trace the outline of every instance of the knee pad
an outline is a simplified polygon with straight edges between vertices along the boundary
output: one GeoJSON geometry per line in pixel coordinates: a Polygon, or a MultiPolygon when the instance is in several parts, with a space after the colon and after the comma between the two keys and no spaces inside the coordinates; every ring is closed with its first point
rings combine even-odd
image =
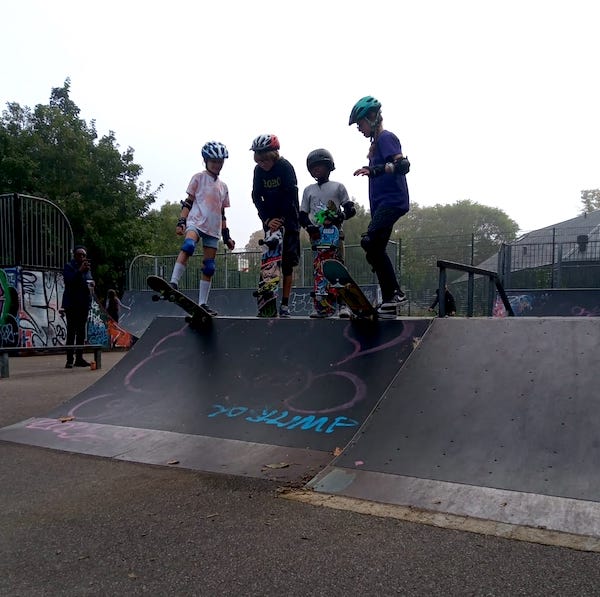
{"type": "Polygon", "coordinates": [[[193,239],[189,238],[186,238],[183,243],[181,249],[184,252],[189,256],[192,256],[195,250],[196,244],[193,239]]]}
{"type": "Polygon", "coordinates": [[[216,270],[216,264],[215,259],[204,259],[203,262],[203,267],[201,268],[201,272],[206,276],[211,278],[214,274],[216,270]]]}
{"type": "Polygon", "coordinates": [[[368,252],[373,249],[373,241],[367,232],[361,236],[360,244],[362,248],[365,252],[368,252]]]}

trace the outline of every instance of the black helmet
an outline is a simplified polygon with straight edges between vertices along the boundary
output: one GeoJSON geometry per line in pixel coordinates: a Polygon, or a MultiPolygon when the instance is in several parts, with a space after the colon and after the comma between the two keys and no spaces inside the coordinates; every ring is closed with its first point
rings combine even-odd
{"type": "Polygon", "coordinates": [[[330,172],[335,170],[335,166],[334,161],[332,155],[328,150],[321,148],[312,151],[308,154],[306,162],[307,164],[307,168],[310,172],[311,167],[319,163],[324,163],[328,165],[330,172]]]}

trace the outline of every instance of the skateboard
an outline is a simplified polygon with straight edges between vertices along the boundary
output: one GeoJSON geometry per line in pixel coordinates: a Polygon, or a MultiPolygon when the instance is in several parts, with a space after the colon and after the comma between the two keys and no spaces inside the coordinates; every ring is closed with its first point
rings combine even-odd
{"type": "Polygon", "coordinates": [[[314,308],[319,317],[329,317],[335,314],[337,299],[337,289],[330,284],[323,273],[323,263],[328,260],[339,260],[339,253],[340,232],[338,227],[331,223],[329,216],[332,215],[328,209],[318,213],[315,218],[320,224],[319,229],[320,237],[311,243],[313,251],[313,275],[314,285],[312,295],[314,303],[314,308]]]}
{"type": "Polygon", "coordinates": [[[196,329],[206,329],[212,322],[212,317],[205,309],[188,297],[179,291],[174,289],[167,281],[160,277],[151,275],[147,277],[147,285],[158,294],[152,296],[152,301],[165,300],[176,304],[180,307],[189,315],[185,318],[190,327],[196,329]]]}
{"type": "Polygon", "coordinates": [[[339,260],[327,260],[323,262],[323,273],[333,288],[337,289],[337,291],[342,299],[352,311],[354,318],[376,320],[378,315],[376,309],[370,302],[356,282],[352,278],[347,269],[339,260]]]}
{"type": "Polygon", "coordinates": [[[258,317],[268,318],[277,317],[277,298],[278,290],[282,275],[281,266],[284,230],[281,228],[275,232],[267,231],[264,239],[259,240],[259,244],[262,248],[262,251],[259,280],[257,290],[252,294],[257,299],[258,317]]]}

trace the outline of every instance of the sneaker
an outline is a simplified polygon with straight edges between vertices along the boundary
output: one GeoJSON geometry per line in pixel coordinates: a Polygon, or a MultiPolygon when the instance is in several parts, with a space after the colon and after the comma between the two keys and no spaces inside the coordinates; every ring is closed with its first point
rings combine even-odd
{"type": "Polygon", "coordinates": [[[69,362],[68,361],[65,365],[65,368],[69,369],[73,368],[73,363],[69,362]]]}
{"type": "Polygon", "coordinates": [[[282,318],[290,318],[291,316],[289,309],[289,306],[285,305],[281,305],[279,309],[279,317],[282,318]]]}
{"type": "Polygon", "coordinates": [[[90,365],[90,363],[83,359],[76,359],[74,365],[76,367],[89,367],[90,365]]]}
{"type": "Polygon", "coordinates": [[[213,309],[209,307],[209,305],[205,303],[200,305],[205,311],[207,311],[210,316],[213,317],[218,315],[218,312],[217,312],[213,309]]]}
{"type": "Polygon", "coordinates": [[[178,285],[176,282],[170,282],[170,286],[175,290],[179,290],[178,285]]]}
{"type": "Polygon", "coordinates": [[[352,317],[352,313],[350,309],[345,305],[341,305],[338,312],[338,317],[341,319],[349,319],[352,317]]]}
{"type": "MultiPolygon", "coordinates": [[[[314,319],[320,318],[324,318],[328,317],[324,314],[319,312],[315,309],[313,309],[309,315],[309,318],[316,318],[314,319]]],[[[288,311],[288,317],[289,315],[289,309],[288,311]]]]}
{"type": "Polygon", "coordinates": [[[383,301],[378,310],[381,312],[391,311],[395,311],[399,306],[408,300],[406,295],[401,291],[397,291],[392,298],[386,301],[383,301]]]}

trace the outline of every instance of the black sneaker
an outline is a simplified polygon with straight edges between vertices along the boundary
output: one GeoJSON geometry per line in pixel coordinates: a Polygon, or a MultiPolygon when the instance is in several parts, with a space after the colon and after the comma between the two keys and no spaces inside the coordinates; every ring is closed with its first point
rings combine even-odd
{"type": "Polygon", "coordinates": [[[214,309],[210,308],[208,304],[201,304],[200,306],[212,317],[216,316],[219,314],[214,309]]]}
{"type": "Polygon", "coordinates": [[[73,363],[69,362],[68,361],[65,365],[65,368],[69,369],[73,368],[73,363]]]}
{"type": "Polygon", "coordinates": [[[175,290],[179,290],[178,285],[178,284],[174,282],[170,282],[170,286],[175,290]]]}
{"type": "Polygon", "coordinates": [[[383,302],[380,306],[378,310],[380,313],[384,313],[387,311],[395,311],[402,304],[408,300],[406,295],[401,291],[397,291],[392,298],[388,300],[383,302]]]}
{"type": "Polygon", "coordinates": [[[90,363],[83,359],[76,359],[74,365],[76,367],[89,367],[90,365],[90,363]]]}

